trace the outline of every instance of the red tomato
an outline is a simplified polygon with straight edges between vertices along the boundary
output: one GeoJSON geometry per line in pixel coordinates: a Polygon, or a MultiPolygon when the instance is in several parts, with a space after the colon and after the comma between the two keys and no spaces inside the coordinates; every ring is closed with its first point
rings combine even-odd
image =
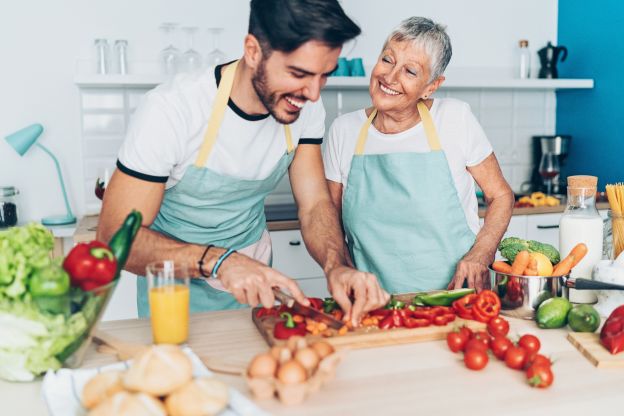
{"type": "Polygon", "coordinates": [[[467,351],[470,349],[477,349],[486,352],[488,351],[488,346],[481,341],[476,339],[469,339],[465,345],[464,350],[467,351]]]}
{"type": "Polygon", "coordinates": [[[518,342],[518,346],[519,346],[526,350],[530,356],[535,356],[538,352],[541,346],[539,339],[535,335],[526,334],[521,337],[518,342]]]}
{"type": "Polygon", "coordinates": [[[486,351],[479,350],[479,349],[474,348],[472,349],[467,349],[464,355],[464,360],[466,367],[472,370],[480,370],[484,368],[487,364],[489,359],[486,351]]]}
{"type": "Polygon", "coordinates": [[[489,322],[487,326],[488,333],[494,336],[500,335],[505,337],[509,332],[509,322],[502,317],[498,316],[499,317],[492,318],[489,322]]]}
{"type": "Polygon", "coordinates": [[[531,366],[536,365],[546,366],[550,366],[552,365],[552,361],[547,357],[541,354],[537,354],[533,359],[530,364],[531,366]]]}
{"type": "Polygon", "coordinates": [[[463,326],[459,328],[459,331],[463,333],[467,336],[468,339],[471,339],[473,335],[473,331],[468,327],[467,326],[463,326]]]}
{"type": "Polygon", "coordinates": [[[522,348],[518,346],[511,345],[508,349],[505,355],[505,361],[506,365],[510,368],[519,370],[524,367],[527,356],[527,351],[522,348]]]}
{"type": "Polygon", "coordinates": [[[505,360],[505,356],[507,351],[513,344],[509,339],[504,336],[495,336],[491,342],[490,341],[490,346],[492,350],[494,355],[500,360],[505,360]]]}
{"type": "Polygon", "coordinates": [[[472,338],[481,342],[487,347],[485,348],[489,348],[491,339],[492,339],[490,335],[485,331],[478,331],[473,334],[472,338]]]}
{"type": "Polygon", "coordinates": [[[463,350],[468,340],[465,334],[461,332],[451,332],[447,334],[447,344],[450,350],[455,353],[459,351],[463,350]]]}
{"type": "Polygon", "coordinates": [[[527,369],[526,373],[526,377],[529,383],[533,387],[544,388],[549,386],[553,383],[554,379],[554,375],[549,364],[548,366],[543,365],[533,364],[527,369]]]}

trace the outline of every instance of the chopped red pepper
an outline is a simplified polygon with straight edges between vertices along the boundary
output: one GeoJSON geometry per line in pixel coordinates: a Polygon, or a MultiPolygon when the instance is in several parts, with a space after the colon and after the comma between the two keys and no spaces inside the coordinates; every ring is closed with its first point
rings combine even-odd
{"type": "Polygon", "coordinates": [[[116,276],[117,266],[117,262],[109,247],[105,244],[99,241],[92,241],[88,243],[79,243],[68,254],[63,263],[63,267],[70,276],[71,280],[73,286],[77,286],[86,291],[91,290],[104,285],[112,281],[116,276]]]}
{"type": "Polygon", "coordinates": [[[320,311],[323,310],[324,303],[323,299],[311,297],[312,298],[308,298],[311,307],[315,309],[320,311]]]}
{"type": "Polygon", "coordinates": [[[467,316],[472,314],[473,305],[477,298],[477,294],[470,294],[463,297],[453,302],[452,306],[456,313],[460,316],[463,314],[467,316]]]}
{"type": "Polygon", "coordinates": [[[473,307],[472,312],[476,320],[482,322],[487,323],[491,319],[498,316],[501,306],[500,298],[493,292],[489,290],[484,290],[478,294],[473,307]]]}
{"type": "Polygon", "coordinates": [[[429,319],[419,318],[408,318],[403,321],[405,328],[411,328],[426,327],[431,325],[431,321],[429,319]]]}
{"type": "Polygon", "coordinates": [[[279,316],[285,320],[277,322],[274,328],[274,337],[277,339],[287,339],[294,335],[305,336],[306,334],[306,327],[305,322],[298,323],[294,322],[293,317],[290,313],[286,312],[282,312],[279,316]]]}
{"type": "Polygon", "coordinates": [[[600,333],[600,343],[612,354],[617,354],[624,351],[624,304],[614,310],[606,321],[600,333]]]}

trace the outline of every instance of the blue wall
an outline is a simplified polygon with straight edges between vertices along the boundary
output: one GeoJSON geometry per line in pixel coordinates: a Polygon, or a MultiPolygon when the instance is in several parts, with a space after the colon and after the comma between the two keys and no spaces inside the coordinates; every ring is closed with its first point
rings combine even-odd
{"type": "Polygon", "coordinates": [[[599,177],[599,188],[603,188],[607,183],[624,182],[624,0],[603,0],[594,2],[585,0],[559,0],[558,43],[567,47],[569,51],[569,55],[565,62],[558,64],[559,78],[593,78],[595,82],[594,90],[562,90],[557,92],[557,134],[572,134],[571,149],[563,174],[567,175],[580,174],[591,174],[599,177]]]}

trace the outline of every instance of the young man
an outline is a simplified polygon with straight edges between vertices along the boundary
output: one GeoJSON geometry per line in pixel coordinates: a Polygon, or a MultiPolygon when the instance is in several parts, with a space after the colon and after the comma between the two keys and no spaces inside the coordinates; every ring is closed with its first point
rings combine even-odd
{"type": "MultiPolygon", "coordinates": [[[[244,54],[240,60],[196,74],[182,75],[148,93],[136,113],[120,152],[116,170],[107,188],[98,229],[98,239],[107,241],[128,212],[134,208],[143,212],[144,222],[133,248],[127,269],[142,276],[148,262],[167,259],[191,264],[191,311],[237,308],[243,304],[273,306],[272,286],[286,288],[303,304],[309,303],[295,282],[270,267],[271,245],[264,214],[264,200],[288,169],[306,247],[325,271],[331,293],[356,324],[362,312],[382,306],[389,299],[372,274],[360,272],[348,266],[344,256],[344,237],[325,182],[320,146],[324,132],[325,111],[319,98],[327,77],[335,67],[343,43],[359,34],[361,30],[346,15],[336,0],[252,0],[248,35],[244,39],[244,54]]],[[[149,313],[145,278],[137,279],[139,315],[144,316],[149,313]]]]}

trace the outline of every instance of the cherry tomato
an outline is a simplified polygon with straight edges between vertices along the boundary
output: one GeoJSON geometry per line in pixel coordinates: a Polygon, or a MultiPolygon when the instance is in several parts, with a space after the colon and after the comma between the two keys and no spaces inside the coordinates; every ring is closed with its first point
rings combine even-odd
{"type": "Polygon", "coordinates": [[[459,351],[463,350],[468,340],[468,339],[464,333],[457,331],[459,332],[451,332],[447,334],[447,344],[450,350],[455,353],[459,351]]]}
{"type": "Polygon", "coordinates": [[[551,360],[547,357],[541,354],[537,354],[530,363],[531,366],[536,365],[547,366],[551,366],[552,364],[551,360]]]}
{"type": "Polygon", "coordinates": [[[535,356],[538,352],[541,346],[539,339],[535,336],[530,334],[525,334],[520,338],[518,342],[518,346],[519,346],[526,350],[530,356],[535,356]]]}
{"type": "Polygon", "coordinates": [[[494,355],[500,360],[505,360],[505,356],[508,349],[513,345],[511,341],[506,337],[502,336],[495,336],[491,342],[490,341],[490,346],[494,355]]]}
{"type": "Polygon", "coordinates": [[[488,346],[481,341],[476,339],[472,339],[468,340],[464,347],[464,350],[467,351],[470,349],[477,349],[486,352],[488,351],[488,346]]]}
{"type": "Polygon", "coordinates": [[[486,351],[479,350],[479,349],[474,348],[472,349],[467,349],[464,355],[464,360],[466,367],[472,370],[480,370],[484,368],[487,364],[489,359],[486,351]]]}
{"type": "Polygon", "coordinates": [[[551,365],[545,366],[546,365],[533,364],[527,369],[526,373],[526,377],[529,383],[533,387],[544,388],[549,386],[553,383],[554,379],[554,375],[550,366],[551,365]]]}
{"type": "Polygon", "coordinates": [[[478,331],[473,334],[472,338],[481,342],[486,346],[486,349],[489,348],[491,339],[492,339],[490,335],[485,331],[478,331]]]}
{"type": "Polygon", "coordinates": [[[463,333],[467,336],[468,339],[471,339],[473,335],[473,331],[468,327],[467,326],[463,326],[459,328],[459,331],[463,333]]]}
{"type": "Polygon", "coordinates": [[[487,325],[487,329],[489,333],[493,336],[501,335],[502,336],[506,336],[509,332],[509,322],[502,317],[498,316],[499,317],[492,318],[487,325]]]}
{"type": "Polygon", "coordinates": [[[518,346],[511,345],[508,349],[505,355],[505,361],[506,365],[510,368],[519,370],[524,367],[527,356],[527,352],[522,348],[518,346]]]}

